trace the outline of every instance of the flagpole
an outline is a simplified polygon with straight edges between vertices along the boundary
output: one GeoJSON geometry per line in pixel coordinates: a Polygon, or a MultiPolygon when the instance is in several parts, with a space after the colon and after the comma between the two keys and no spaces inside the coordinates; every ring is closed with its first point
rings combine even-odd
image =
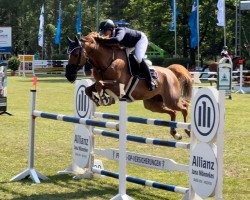
{"type": "Polygon", "coordinates": [[[98,33],[99,31],[99,0],[97,0],[96,5],[96,29],[98,33]]]}
{"type": "Polygon", "coordinates": [[[177,40],[176,25],[176,0],[174,0],[174,7],[173,11],[174,17],[174,25],[175,39],[175,52],[174,57],[177,57],[177,40]]]}
{"type": "MultiPolygon", "coordinates": [[[[44,42],[45,44],[44,39],[44,24],[43,27],[43,38],[42,51],[42,60],[44,60],[44,42]]],[[[45,7],[44,9],[44,15],[43,13],[44,20],[45,22],[45,7]]]]}
{"type": "Polygon", "coordinates": [[[45,14],[44,3],[41,8],[41,11],[39,19],[40,23],[39,25],[38,40],[38,44],[41,48],[42,46],[42,59],[44,59],[44,12],[45,14]]]}
{"type": "Polygon", "coordinates": [[[223,8],[224,12],[224,46],[226,46],[226,16],[225,13],[226,15],[225,8],[226,10],[225,5],[225,0],[224,3],[224,10],[223,8]]]}
{"type": "Polygon", "coordinates": [[[76,28],[76,32],[78,36],[79,37],[80,37],[82,32],[81,27],[81,0],[78,0],[78,8],[77,15],[76,28]]]}
{"type": "Polygon", "coordinates": [[[199,34],[200,36],[199,31],[199,0],[197,0],[197,34],[198,42],[197,46],[198,60],[198,69],[200,66],[200,51],[199,38],[199,34]]]}

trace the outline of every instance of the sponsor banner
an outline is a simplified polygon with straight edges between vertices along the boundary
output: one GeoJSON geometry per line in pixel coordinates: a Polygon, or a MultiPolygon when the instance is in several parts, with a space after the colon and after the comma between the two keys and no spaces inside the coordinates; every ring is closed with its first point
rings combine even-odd
{"type": "Polygon", "coordinates": [[[192,129],[193,132],[198,139],[199,140],[203,142],[208,142],[212,141],[217,132],[219,124],[219,119],[220,113],[219,115],[218,95],[218,91],[214,88],[201,88],[203,89],[199,89],[193,100],[192,115],[191,125],[192,129]]]}
{"type": "Polygon", "coordinates": [[[191,186],[195,189],[194,190],[200,197],[205,198],[209,197],[214,195],[214,193],[217,181],[218,172],[218,168],[217,159],[215,155],[216,150],[216,146],[211,147],[209,144],[201,142],[195,146],[191,153],[189,167],[189,174],[191,186]]]}
{"type": "Polygon", "coordinates": [[[0,53],[8,54],[12,52],[12,28],[10,27],[0,27],[0,53]]]}

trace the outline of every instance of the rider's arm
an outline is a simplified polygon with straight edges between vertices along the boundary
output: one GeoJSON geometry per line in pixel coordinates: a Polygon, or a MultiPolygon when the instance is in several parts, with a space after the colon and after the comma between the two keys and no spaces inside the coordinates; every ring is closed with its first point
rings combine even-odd
{"type": "Polygon", "coordinates": [[[97,42],[104,44],[119,44],[120,41],[124,38],[125,34],[125,30],[121,29],[119,29],[116,33],[114,37],[108,38],[103,38],[99,37],[95,38],[97,42]]]}

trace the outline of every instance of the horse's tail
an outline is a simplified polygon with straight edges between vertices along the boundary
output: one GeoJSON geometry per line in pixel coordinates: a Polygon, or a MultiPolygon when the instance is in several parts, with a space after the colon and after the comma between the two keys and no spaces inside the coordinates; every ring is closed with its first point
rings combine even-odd
{"type": "Polygon", "coordinates": [[[179,81],[181,87],[182,97],[185,103],[186,102],[188,104],[190,103],[192,96],[192,77],[190,73],[184,66],[178,64],[174,64],[172,65],[171,65],[167,68],[169,69],[175,74],[179,81]]]}

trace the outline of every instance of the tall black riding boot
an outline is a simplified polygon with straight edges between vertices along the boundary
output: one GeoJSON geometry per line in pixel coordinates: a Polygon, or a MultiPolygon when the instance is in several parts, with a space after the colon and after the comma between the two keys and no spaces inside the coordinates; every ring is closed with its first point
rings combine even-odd
{"type": "Polygon", "coordinates": [[[142,60],[142,62],[140,64],[141,71],[144,73],[146,79],[146,83],[149,91],[151,91],[157,87],[153,80],[153,79],[151,75],[150,70],[148,66],[144,60],[142,60]]]}

